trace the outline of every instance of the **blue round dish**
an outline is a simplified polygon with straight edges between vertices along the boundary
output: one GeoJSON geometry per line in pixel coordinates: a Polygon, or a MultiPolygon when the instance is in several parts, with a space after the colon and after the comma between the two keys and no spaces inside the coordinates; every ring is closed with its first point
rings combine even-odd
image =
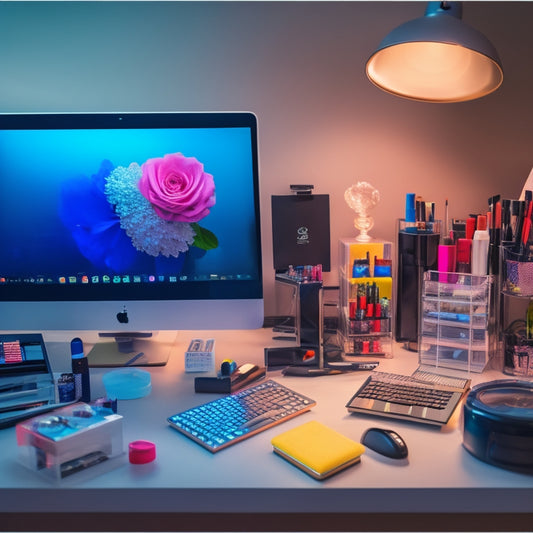
{"type": "Polygon", "coordinates": [[[151,376],[149,372],[135,368],[123,368],[111,371],[105,374],[102,379],[108,397],[113,399],[124,400],[141,398],[147,395],[151,392],[151,376]]]}

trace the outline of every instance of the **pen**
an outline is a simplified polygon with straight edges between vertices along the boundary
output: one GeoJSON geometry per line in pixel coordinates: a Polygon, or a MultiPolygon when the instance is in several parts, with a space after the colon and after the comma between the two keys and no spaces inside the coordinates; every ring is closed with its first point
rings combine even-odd
{"type": "Polygon", "coordinates": [[[513,235],[511,221],[511,201],[508,199],[503,199],[501,207],[501,241],[513,241],[513,235]]]}
{"type": "Polygon", "coordinates": [[[516,240],[516,236],[519,231],[520,221],[523,212],[524,206],[524,202],[519,200],[511,200],[511,216],[512,240],[516,240]]]}
{"type": "Polygon", "coordinates": [[[344,362],[339,362],[337,363],[328,363],[328,366],[323,368],[312,368],[299,366],[287,367],[282,371],[283,375],[292,376],[311,377],[315,377],[327,375],[336,375],[349,372],[356,371],[373,370],[380,362],[360,362],[356,363],[344,362]]]}
{"type": "Polygon", "coordinates": [[[444,230],[443,235],[446,237],[448,237],[449,227],[449,219],[448,202],[448,198],[446,198],[445,203],[445,215],[444,230]]]}
{"type": "Polygon", "coordinates": [[[525,193],[525,204],[524,211],[521,222],[521,231],[516,240],[517,244],[517,250],[520,254],[526,258],[528,253],[527,246],[529,238],[529,234],[531,226],[531,219],[533,204],[533,192],[528,190],[525,193]]]}
{"type": "Polygon", "coordinates": [[[327,363],[329,368],[358,371],[372,370],[379,366],[379,362],[373,361],[363,361],[355,362],[343,361],[338,362],[331,362],[327,363]]]}
{"type": "Polygon", "coordinates": [[[133,364],[136,361],[143,356],[144,356],[144,352],[140,352],[127,361],[124,365],[124,366],[128,366],[133,364]]]}
{"type": "Polygon", "coordinates": [[[313,368],[298,366],[292,366],[285,368],[282,372],[283,375],[292,376],[311,377],[315,377],[327,375],[334,375],[343,373],[345,369],[321,368],[313,368]]]}
{"type": "Polygon", "coordinates": [[[532,191],[526,190],[525,193],[525,200],[519,206],[519,211],[517,219],[517,224],[515,234],[515,249],[517,253],[522,253],[522,237],[523,237],[525,221],[530,213],[530,209],[532,197],[532,191]]]}
{"type": "Polygon", "coordinates": [[[500,195],[496,195],[489,199],[490,213],[490,219],[491,223],[489,229],[489,235],[490,239],[489,248],[488,273],[490,274],[499,275],[499,249],[501,241],[502,225],[502,204],[500,195]]]}
{"type": "Polygon", "coordinates": [[[494,205],[494,244],[499,247],[502,237],[502,202],[498,194],[497,200],[494,205]]]}

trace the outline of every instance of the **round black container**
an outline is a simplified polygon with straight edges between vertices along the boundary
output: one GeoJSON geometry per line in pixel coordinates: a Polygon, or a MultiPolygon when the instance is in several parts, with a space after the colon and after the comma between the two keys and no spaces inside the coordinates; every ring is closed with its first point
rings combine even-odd
{"type": "Polygon", "coordinates": [[[475,386],[468,395],[464,407],[463,446],[473,455],[483,461],[502,468],[522,471],[533,474],[533,382],[508,379],[492,381],[475,386]]]}

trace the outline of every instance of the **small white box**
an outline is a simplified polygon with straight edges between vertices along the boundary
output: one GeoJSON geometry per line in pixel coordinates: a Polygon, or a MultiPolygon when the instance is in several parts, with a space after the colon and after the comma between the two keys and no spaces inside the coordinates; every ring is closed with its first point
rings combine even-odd
{"type": "Polygon", "coordinates": [[[96,407],[83,403],[77,403],[30,419],[16,425],[16,434],[19,453],[19,461],[26,467],[43,475],[51,481],[59,481],[78,472],[90,470],[97,465],[103,465],[97,470],[108,471],[119,456],[124,455],[123,442],[122,416],[113,413],[111,409],[96,407]]]}
{"type": "Polygon", "coordinates": [[[185,354],[185,372],[214,372],[215,368],[215,358],[214,347],[215,343],[214,339],[192,339],[185,354]]]}

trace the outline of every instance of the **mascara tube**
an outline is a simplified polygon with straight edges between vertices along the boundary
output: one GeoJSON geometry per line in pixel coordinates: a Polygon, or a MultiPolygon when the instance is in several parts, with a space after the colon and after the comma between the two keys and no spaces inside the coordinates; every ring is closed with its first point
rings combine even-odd
{"type": "Polygon", "coordinates": [[[501,240],[504,242],[508,242],[513,241],[513,233],[511,221],[511,200],[507,199],[502,199],[501,224],[501,240]]]}

